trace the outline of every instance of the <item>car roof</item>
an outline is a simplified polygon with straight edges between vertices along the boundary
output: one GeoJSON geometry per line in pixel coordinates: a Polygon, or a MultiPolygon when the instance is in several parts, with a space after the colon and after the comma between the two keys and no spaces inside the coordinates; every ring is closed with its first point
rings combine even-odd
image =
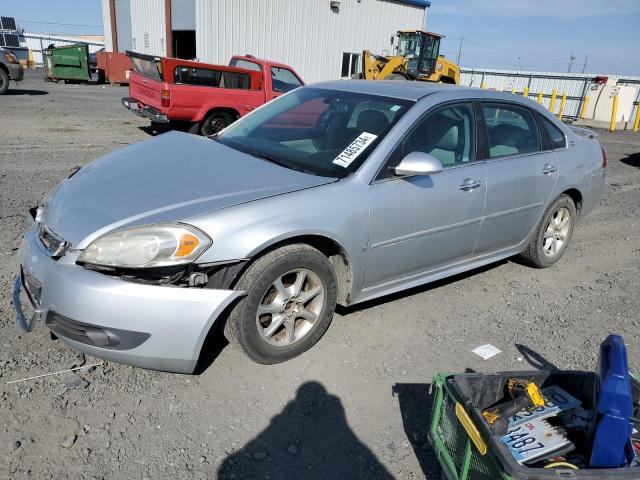
{"type": "Polygon", "coordinates": [[[322,88],[349,92],[370,94],[417,101],[429,95],[439,93],[446,94],[455,92],[455,97],[459,99],[462,93],[466,92],[469,98],[475,98],[492,100],[503,100],[531,105],[536,103],[518,95],[514,95],[509,92],[501,92],[473,87],[421,81],[407,81],[393,80],[381,81],[359,80],[339,80],[335,81],[320,82],[308,85],[304,88],[322,88]]]}

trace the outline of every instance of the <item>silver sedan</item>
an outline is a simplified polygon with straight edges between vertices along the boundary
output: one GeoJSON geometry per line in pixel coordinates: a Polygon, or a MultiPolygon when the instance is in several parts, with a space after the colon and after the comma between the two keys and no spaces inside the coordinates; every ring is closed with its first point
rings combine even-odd
{"type": "Polygon", "coordinates": [[[515,255],[532,267],[550,267],[564,254],[577,221],[597,205],[603,191],[606,158],[594,132],[567,127],[534,102],[510,94],[416,82],[335,81],[303,87],[270,102],[210,139],[174,132],[118,150],[70,175],[32,211],[32,222],[18,251],[21,264],[13,295],[19,325],[27,331],[40,319],[55,336],[78,350],[107,359],[145,367],[180,372],[193,372],[205,339],[218,323],[229,340],[256,362],[271,364],[294,358],[314,345],[329,327],[336,304],[351,305],[446,277],[515,255]]]}

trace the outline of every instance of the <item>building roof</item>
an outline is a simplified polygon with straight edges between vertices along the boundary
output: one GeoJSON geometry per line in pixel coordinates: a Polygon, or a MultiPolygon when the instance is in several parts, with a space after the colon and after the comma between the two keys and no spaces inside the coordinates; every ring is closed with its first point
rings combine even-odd
{"type": "Polygon", "coordinates": [[[403,3],[421,7],[424,8],[428,8],[431,6],[431,2],[427,0],[394,0],[399,3],[403,3]]]}

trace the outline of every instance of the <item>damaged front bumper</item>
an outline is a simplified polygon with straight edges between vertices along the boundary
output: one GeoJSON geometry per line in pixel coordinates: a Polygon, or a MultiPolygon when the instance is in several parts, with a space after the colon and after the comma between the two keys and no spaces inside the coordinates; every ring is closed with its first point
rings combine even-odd
{"type": "Polygon", "coordinates": [[[52,259],[39,239],[36,228],[32,225],[23,240],[19,250],[21,270],[14,287],[13,300],[18,325],[25,331],[30,331],[39,318],[60,339],[75,349],[100,358],[147,368],[185,373],[193,372],[206,336],[214,322],[227,307],[243,293],[238,291],[137,284],[85,269],[75,263],[79,252],[71,251],[59,259],[52,259]],[[32,307],[34,312],[31,316],[25,313],[32,307]]]}

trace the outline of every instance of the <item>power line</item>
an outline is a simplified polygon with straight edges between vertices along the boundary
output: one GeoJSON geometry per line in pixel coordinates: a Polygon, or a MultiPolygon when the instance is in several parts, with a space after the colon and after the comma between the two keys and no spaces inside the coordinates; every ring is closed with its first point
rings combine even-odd
{"type": "Polygon", "coordinates": [[[43,24],[48,25],[67,26],[82,27],[99,28],[103,28],[103,26],[101,25],[97,25],[75,24],[66,23],[50,22],[38,21],[20,20],[19,18],[18,23],[22,23],[43,24]]]}

